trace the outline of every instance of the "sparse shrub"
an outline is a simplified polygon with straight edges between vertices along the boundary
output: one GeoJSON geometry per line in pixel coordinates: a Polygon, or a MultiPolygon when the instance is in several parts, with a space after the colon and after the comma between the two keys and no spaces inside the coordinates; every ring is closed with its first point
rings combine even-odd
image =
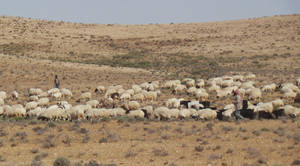
{"type": "Polygon", "coordinates": [[[39,135],[41,135],[49,128],[45,127],[47,128],[42,128],[38,126],[38,127],[33,128],[32,130],[38,134],[39,135]]]}
{"type": "Polygon", "coordinates": [[[247,129],[240,127],[239,130],[241,132],[247,132],[247,129]]]}
{"type": "Polygon", "coordinates": [[[55,126],[57,125],[53,122],[51,121],[47,123],[46,126],[46,127],[51,128],[57,127],[55,126]]]}
{"type": "Polygon", "coordinates": [[[270,131],[268,128],[262,128],[261,131],[265,132],[270,131]]]}
{"type": "Polygon", "coordinates": [[[261,156],[260,152],[253,148],[248,147],[246,151],[247,151],[248,154],[250,159],[257,158],[261,156]]]}
{"type": "Polygon", "coordinates": [[[260,164],[267,164],[267,163],[266,159],[262,158],[260,158],[256,161],[260,164]]]}
{"type": "Polygon", "coordinates": [[[63,143],[69,146],[70,146],[71,140],[69,136],[67,134],[62,141],[63,143]]]}
{"type": "Polygon", "coordinates": [[[138,154],[136,153],[131,149],[129,151],[125,153],[125,158],[134,157],[138,154]]]}
{"type": "Polygon", "coordinates": [[[201,146],[196,146],[195,149],[195,151],[200,152],[201,152],[205,149],[201,146]]]}
{"type": "Polygon", "coordinates": [[[168,152],[166,150],[162,149],[155,149],[157,148],[153,149],[153,151],[151,152],[153,152],[155,156],[160,156],[165,157],[163,156],[168,156],[168,152]]]}
{"type": "Polygon", "coordinates": [[[7,161],[2,157],[4,156],[0,155],[0,162],[2,162],[7,161]]]}
{"type": "Polygon", "coordinates": [[[169,136],[167,135],[162,135],[161,138],[165,140],[168,140],[169,138],[169,136]]]}
{"type": "Polygon", "coordinates": [[[71,163],[67,158],[61,157],[59,157],[54,161],[53,166],[70,166],[71,164],[71,163]]]}
{"type": "Polygon", "coordinates": [[[17,137],[20,137],[21,141],[22,140],[27,137],[27,136],[26,132],[18,132],[14,135],[17,137]]]}
{"type": "Polygon", "coordinates": [[[209,160],[216,160],[221,158],[221,157],[215,154],[211,154],[209,157],[209,160]]]}
{"type": "Polygon", "coordinates": [[[3,137],[8,135],[8,133],[2,130],[0,130],[0,137],[3,137]]]}
{"type": "Polygon", "coordinates": [[[104,137],[100,139],[99,142],[100,143],[107,143],[108,142],[107,138],[104,137]]]}
{"type": "Polygon", "coordinates": [[[32,149],[29,151],[34,154],[38,152],[39,150],[36,148],[32,149]]]}
{"type": "Polygon", "coordinates": [[[179,127],[174,130],[181,134],[183,133],[183,131],[181,127],[179,127]]]}
{"type": "Polygon", "coordinates": [[[292,166],[299,165],[300,165],[300,160],[299,159],[295,159],[297,160],[294,160],[292,164],[291,163],[292,166]]]}
{"type": "Polygon", "coordinates": [[[261,132],[257,130],[254,130],[252,133],[257,136],[260,136],[261,132]]]}
{"type": "Polygon", "coordinates": [[[4,144],[2,140],[0,140],[0,147],[3,147],[4,144]]]}
{"type": "Polygon", "coordinates": [[[214,127],[213,123],[208,123],[206,126],[207,129],[211,131],[213,130],[213,125],[214,127]]]}
{"type": "Polygon", "coordinates": [[[89,131],[88,130],[84,128],[80,128],[77,132],[81,134],[87,134],[89,131]]]}
{"type": "Polygon", "coordinates": [[[89,135],[87,134],[86,133],[82,140],[82,143],[88,143],[90,139],[89,135]]]}
{"type": "Polygon", "coordinates": [[[300,132],[298,132],[294,134],[293,138],[296,142],[300,142],[300,132]]]}
{"type": "Polygon", "coordinates": [[[43,143],[43,147],[45,148],[49,148],[48,149],[52,147],[55,147],[55,142],[53,140],[54,136],[52,135],[50,135],[46,137],[43,143]]]}
{"type": "Polygon", "coordinates": [[[274,133],[278,135],[279,136],[284,136],[285,135],[285,131],[284,128],[280,127],[278,129],[274,130],[274,133]]]}
{"type": "Polygon", "coordinates": [[[226,152],[227,153],[231,153],[229,154],[233,153],[233,149],[229,148],[226,152]]]}
{"type": "Polygon", "coordinates": [[[249,136],[245,136],[244,135],[243,140],[248,140],[249,138],[249,136]]]}
{"type": "Polygon", "coordinates": [[[229,126],[223,126],[222,129],[223,131],[228,132],[233,131],[235,129],[233,127],[229,126]]]}
{"type": "Polygon", "coordinates": [[[221,147],[222,146],[218,145],[213,149],[214,151],[217,150],[221,149],[221,147]]]}
{"type": "Polygon", "coordinates": [[[98,164],[95,160],[91,160],[91,161],[88,162],[90,163],[86,163],[85,166],[100,166],[100,164],[98,164]]]}

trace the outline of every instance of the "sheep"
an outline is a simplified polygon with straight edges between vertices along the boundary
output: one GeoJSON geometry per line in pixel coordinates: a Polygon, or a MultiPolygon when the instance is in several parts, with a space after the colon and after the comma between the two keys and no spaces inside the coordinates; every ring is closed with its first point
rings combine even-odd
{"type": "Polygon", "coordinates": [[[195,87],[195,80],[192,79],[185,82],[187,88],[194,87],[195,87]]]}
{"type": "Polygon", "coordinates": [[[55,92],[57,93],[53,93],[51,96],[52,98],[56,100],[60,100],[62,97],[62,93],[60,92],[55,92]]]}
{"type": "Polygon", "coordinates": [[[249,92],[248,90],[248,94],[246,90],[246,94],[250,95],[249,96],[250,101],[251,100],[258,101],[261,99],[262,95],[261,90],[258,88],[253,88],[252,90],[251,88],[249,92]]]}
{"type": "Polygon", "coordinates": [[[278,108],[284,110],[284,114],[290,116],[294,118],[300,116],[300,109],[290,105],[285,105],[285,106],[278,108]]]}
{"type": "Polygon", "coordinates": [[[159,107],[157,108],[153,111],[154,117],[160,120],[167,120],[171,118],[171,116],[169,112],[169,109],[166,107],[159,107]]]}
{"type": "Polygon", "coordinates": [[[254,83],[255,82],[250,81],[246,82],[242,83],[243,84],[239,87],[245,89],[246,90],[255,88],[254,83]]]}
{"type": "Polygon", "coordinates": [[[233,79],[235,82],[238,81],[244,81],[244,76],[240,75],[235,75],[234,74],[233,79]]]}
{"type": "Polygon", "coordinates": [[[295,93],[299,92],[299,88],[295,85],[292,83],[285,83],[279,86],[282,86],[283,89],[285,87],[293,90],[293,92],[297,92],[295,93]]]}
{"type": "Polygon", "coordinates": [[[133,86],[132,84],[132,89],[134,90],[135,94],[139,93],[143,90],[142,89],[139,85],[134,84],[133,86]]]}
{"type": "Polygon", "coordinates": [[[154,118],[153,107],[149,105],[144,107],[140,110],[144,111],[145,115],[146,118],[153,119],[154,118]]]}
{"type": "Polygon", "coordinates": [[[100,94],[104,93],[106,89],[104,88],[106,87],[99,85],[101,86],[97,86],[94,91],[95,93],[99,93],[100,94]]]}
{"type": "Polygon", "coordinates": [[[40,98],[37,102],[39,107],[40,106],[48,106],[50,101],[49,100],[48,98],[44,97],[45,98],[40,98]]]}
{"type": "Polygon", "coordinates": [[[143,89],[149,91],[154,91],[155,89],[154,85],[149,82],[144,82],[146,83],[143,83],[139,86],[143,89]]]}
{"type": "Polygon", "coordinates": [[[18,104],[11,106],[12,107],[6,105],[2,108],[4,108],[4,114],[2,114],[6,117],[24,117],[26,116],[26,112],[25,108],[21,105],[19,104],[18,104]]]}
{"type": "Polygon", "coordinates": [[[205,81],[202,79],[197,79],[196,82],[196,88],[204,88],[205,86],[205,81]]]}
{"type": "Polygon", "coordinates": [[[3,115],[4,111],[4,109],[1,105],[0,107],[0,115],[3,115]]]}
{"type": "Polygon", "coordinates": [[[185,99],[181,99],[171,98],[172,99],[168,99],[165,104],[167,104],[165,105],[169,108],[179,108],[180,106],[180,101],[185,99]]]}
{"type": "Polygon", "coordinates": [[[62,95],[63,98],[70,98],[74,95],[72,93],[69,89],[64,88],[63,87],[60,91],[62,95]]]}
{"type": "Polygon", "coordinates": [[[247,75],[244,77],[246,80],[254,80],[256,77],[256,75],[251,73],[247,75]]]}
{"type": "Polygon", "coordinates": [[[113,111],[115,116],[123,116],[127,113],[126,112],[124,109],[120,108],[114,108],[110,111],[113,111]]]}
{"type": "Polygon", "coordinates": [[[19,97],[19,93],[17,91],[13,91],[11,94],[11,98],[14,100],[18,99],[19,97]]]}
{"type": "Polygon", "coordinates": [[[87,101],[86,104],[86,105],[90,105],[92,108],[96,108],[99,104],[99,101],[97,100],[89,100],[91,101],[87,101]]]}
{"type": "Polygon", "coordinates": [[[89,109],[84,105],[77,105],[73,107],[72,107],[70,111],[71,119],[72,120],[80,120],[85,118],[85,112],[89,109]]]}
{"type": "Polygon", "coordinates": [[[3,91],[0,91],[0,98],[4,100],[7,98],[7,93],[3,91]]]}
{"type": "Polygon", "coordinates": [[[200,101],[191,101],[189,102],[188,103],[188,109],[195,108],[193,109],[199,110],[204,108],[204,106],[203,105],[198,102],[200,101]]]}
{"type": "Polygon", "coordinates": [[[196,94],[197,88],[195,87],[191,87],[187,89],[187,93],[191,95],[195,95],[196,94]]]}
{"type": "Polygon", "coordinates": [[[140,108],[140,104],[136,101],[131,101],[127,102],[123,105],[124,109],[128,111],[133,110],[138,110],[140,108]]]}
{"type": "Polygon", "coordinates": [[[160,82],[158,81],[152,81],[152,84],[155,89],[158,89],[160,86],[160,82]]]}
{"type": "Polygon", "coordinates": [[[178,119],[179,116],[179,112],[180,110],[176,108],[172,108],[174,109],[168,109],[167,113],[168,113],[171,119],[178,119]]]}
{"type": "Polygon", "coordinates": [[[143,111],[141,110],[131,110],[133,111],[129,111],[128,115],[129,117],[138,118],[144,118],[145,115],[143,111]]]}
{"type": "Polygon", "coordinates": [[[39,97],[35,95],[29,97],[29,101],[38,101],[39,99],[39,97]]]}
{"type": "Polygon", "coordinates": [[[133,89],[129,89],[124,92],[125,93],[131,94],[129,95],[132,96],[136,93],[135,92],[133,89]]]}
{"type": "Polygon", "coordinates": [[[300,78],[297,78],[296,81],[296,86],[300,87],[300,78]]]}
{"type": "Polygon", "coordinates": [[[163,86],[165,88],[170,89],[175,87],[176,85],[181,84],[181,81],[179,80],[169,80],[168,82],[167,80],[163,86]]]}
{"type": "Polygon", "coordinates": [[[275,83],[271,83],[273,84],[266,85],[262,87],[262,91],[265,92],[274,92],[276,89],[276,84],[275,83]]]}
{"type": "Polygon", "coordinates": [[[38,119],[47,120],[56,120],[61,119],[63,110],[61,107],[60,109],[58,105],[53,105],[49,107],[44,111],[42,112],[38,115],[38,119]]]}
{"type": "Polygon", "coordinates": [[[209,90],[207,91],[212,92],[217,92],[221,90],[221,87],[217,85],[213,85],[207,89],[209,90]]]}
{"type": "Polygon", "coordinates": [[[218,90],[217,93],[216,97],[219,98],[227,97],[231,95],[232,93],[233,92],[228,90],[222,89],[220,90],[218,90]]]}
{"type": "Polygon", "coordinates": [[[202,101],[207,101],[209,97],[209,94],[204,90],[206,89],[203,90],[199,89],[197,90],[195,95],[197,100],[202,101]]]}
{"type": "Polygon", "coordinates": [[[25,107],[26,111],[28,111],[36,108],[37,106],[38,108],[38,103],[34,101],[27,103],[25,107]]]}
{"type": "MultiPolygon", "coordinates": [[[[60,92],[61,91],[57,88],[51,88],[53,89],[49,89],[47,92],[49,96],[50,94],[50,96],[56,93],[60,92]]],[[[42,93],[41,91],[40,95],[42,93]]],[[[37,95],[39,95],[38,93],[37,95]]]]}
{"type": "Polygon", "coordinates": [[[286,102],[292,103],[297,95],[297,93],[293,92],[287,92],[283,94],[283,98],[286,99],[286,102]]]}
{"type": "Polygon", "coordinates": [[[223,119],[227,120],[230,119],[231,119],[232,115],[235,110],[235,105],[233,104],[229,104],[224,107],[224,112],[223,110],[222,115],[223,119]]]}
{"type": "Polygon", "coordinates": [[[147,91],[143,93],[145,97],[145,101],[146,100],[154,101],[157,100],[158,93],[155,91],[151,91],[147,92],[147,91]]]}
{"type": "MultiPolygon", "coordinates": [[[[117,93],[117,90],[115,89],[107,89],[106,93],[105,93],[104,97],[107,98],[111,97],[111,95],[117,93]]],[[[88,93],[87,91],[86,93],[88,93]]]]}
{"type": "Polygon", "coordinates": [[[197,112],[198,114],[199,119],[204,120],[212,120],[217,118],[217,113],[216,111],[209,108],[205,108],[207,109],[203,109],[197,112]]]}
{"type": "Polygon", "coordinates": [[[49,97],[49,96],[48,92],[42,92],[42,93],[38,95],[37,94],[38,98],[42,98],[49,97]]]}
{"type": "Polygon", "coordinates": [[[284,106],[284,104],[283,100],[279,99],[278,99],[271,101],[271,102],[273,106],[274,110],[279,108],[280,107],[284,106]]]}
{"type": "Polygon", "coordinates": [[[36,107],[36,108],[27,112],[27,117],[38,117],[42,112],[46,110],[46,108],[36,107]]]}
{"type": "Polygon", "coordinates": [[[175,86],[173,92],[175,94],[181,93],[185,91],[187,88],[185,85],[179,84],[175,86]]]}
{"type": "Polygon", "coordinates": [[[86,93],[82,93],[80,96],[79,100],[90,100],[92,98],[92,94],[89,92],[84,92],[86,93]]]}
{"type": "Polygon", "coordinates": [[[132,97],[133,100],[140,101],[141,102],[145,100],[145,97],[143,93],[136,93],[138,94],[134,94],[132,97]]]}
{"type": "Polygon", "coordinates": [[[39,95],[44,91],[38,88],[30,88],[29,91],[29,96],[35,95],[39,95]]]}
{"type": "Polygon", "coordinates": [[[221,83],[221,87],[224,88],[229,87],[233,85],[233,80],[231,79],[227,80],[223,80],[221,83]]]}
{"type": "Polygon", "coordinates": [[[190,110],[191,109],[181,109],[180,111],[179,109],[178,117],[181,119],[189,118],[192,114],[190,110]]]}
{"type": "Polygon", "coordinates": [[[120,99],[123,100],[121,101],[130,100],[131,96],[132,95],[126,92],[124,93],[120,96],[120,99]]]}
{"type": "Polygon", "coordinates": [[[71,109],[72,105],[70,104],[66,101],[61,101],[57,102],[57,104],[59,107],[60,108],[65,109],[63,110],[67,110],[71,109]]]}
{"type": "Polygon", "coordinates": [[[0,106],[3,106],[5,104],[3,99],[1,97],[0,99],[0,106]]]}

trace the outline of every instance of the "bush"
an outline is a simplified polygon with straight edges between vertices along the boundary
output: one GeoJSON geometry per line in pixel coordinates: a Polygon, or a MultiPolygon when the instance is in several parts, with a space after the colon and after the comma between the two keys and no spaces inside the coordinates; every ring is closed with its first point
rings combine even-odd
{"type": "Polygon", "coordinates": [[[63,157],[60,157],[58,158],[54,161],[53,166],[70,166],[71,164],[69,160],[63,157]]]}

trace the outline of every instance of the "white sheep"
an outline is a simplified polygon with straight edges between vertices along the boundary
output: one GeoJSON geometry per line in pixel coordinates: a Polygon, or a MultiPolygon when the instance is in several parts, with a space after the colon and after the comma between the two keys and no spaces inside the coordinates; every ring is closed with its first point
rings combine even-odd
{"type": "Polygon", "coordinates": [[[91,101],[87,101],[86,104],[86,105],[90,105],[92,108],[96,108],[99,104],[99,101],[97,100],[89,100],[91,101]]]}
{"type": "Polygon", "coordinates": [[[148,91],[144,92],[143,93],[145,97],[145,100],[148,100],[153,101],[157,100],[158,94],[158,92],[156,91],[151,91],[147,92],[148,91]]]}
{"type": "Polygon", "coordinates": [[[179,84],[175,86],[174,89],[174,93],[176,94],[184,92],[187,88],[185,85],[179,84]]]}
{"type": "Polygon", "coordinates": [[[276,89],[276,84],[275,83],[271,83],[273,84],[266,85],[262,87],[262,91],[265,92],[274,92],[276,89]]]}
{"type": "Polygon", "coordinates": [[[7,98],[7,93],[4,91],[0,91],[0,98],[4,100],[7,98]]]}
{"type": "Polygon", "coordinates": [[[125,109],[129,111],[130,110],[138,110],[140,108],[140,104],[136,101],[130,101],[125,103],[123,104],[125,105],[123,105],[125,109]]]}
{"type": "Polygon", "coordinates": [[[0,106],[3,106],[5,104],[3,99],[1,97],[0,99],[0,106]]]}
{"type": "Polygon", "coordinates": [[[283,94],[283,98],[286,99],[287,102],[292,103],[297,95],[297,93],[293,92],[287,92],[283,94]]]}
{"type": "Polygon", "coordinates": [[[256,78],[256,75],[251,73],[247,75],[244,77],[246,80],[252,80],[256,78]]]}
{"type": "Polygon", "coordinates": [[[184,100],[185,99],[181,99],[171,98],[172,99],[168,99],[166,102],[166,106],[169,108],[179,108],[180,106],[180,101],[184,100]]]}
{"type": "Polygon", "coordinates": [[[284,110],[284,114],[292,117],[296,117],[300,116],[300,109],[290,105],[285,105],[285,106],[278,108],[284,110]]]}
{"type": "MultiPolygon", "coordinates": [[[[107,89],[107,90],[104,96],[106,97],[104,98],[108,98],[111,97],[112,94],[117,93],[117,90],[115,89],[109,88],[111,89],[107,89]]],[[[88,93],[90,92],[85,92],[88,93]]],[[[83,95],[83,94],[82,93],[82,95],[83,95]]],[[[90,94],[90,96],[91,96],[91,95],[90,94]]],[[[90,99],[90,98],[89,97],[89,99],[90,99]]]]}
{"type": "Polygon", "coordinates": [[[133,100],[140,101],[141,102],[145,100],[145,98],[144,94],[140,92],[141,93],[134,94],[132,97],[133,100]]]}
{"type": "Polygon", "coordinates": [[[197,90],[197,88],[195,87],[191,87],[187,89],[187,93],[190,95],[195,95],[197,90]]]}
{"type": "Polygon", "coordinates": [[[203,109],[199,111],[198,112],[198,117],[203,120],[212,120],[217,118],[217,113],[216,111],[209,108],[205,108],[207,109],[203,109]]]}
{"type": "Polygon", "coordinates": [[[191,87],[195,87],[195,80],[192,79],[187,81],[186,80],[185,84],[187,88],[191,87]]]}
{"type": "Polygon", "coordinates": [[[257,111],[263,111],[268,113],[272,113],[273,111],[273,106],[272,102],[269,102],[265,103],[258,103],[257,106],[257,111]]]}
{"type": "Polygon", "coordinates": [[[284,104],[283,100],[279,99],[278,99],[271,101],[273,105],[274,110],[279,108],[280,107],[284,106],[284,104]]]}
{"type": "Polygon", "coordinates": [[[38,117],[42,112],[46,110],[46,108],[36,107],[35,109],[31,110],[30,109],[27,113],[27,117],[38,117]]]}
{"type": "Polygon", "coordinates": [[[139,85],[134,84],[133,86],[132,84],[132,89],[134,90],[135,94],[139,93],[143,90],[142,89],[139,85]]]}
{"type": "Polygon", "coordinates": [[[296,80],[296,84],[299,88],[300,86],[300,78],[297,78],[296,80]]]}
{"type": "Polygon", "coordinates": [[[6,105],[2,108],[4,108],[4,114],[2,114],[6,117],[24,117],[26,116],[26,112],[25,108],[21,105],[19,104],[18,104],[11,106],[11,107],[7,105],[6,105]]]}
{"type": "Polygon", "coordinates": [[[34,101],[27,103],[25,106],[26,111],[32,110],[38,107],[38,103],[34,101]]]}
{"type": "Polygon", "coordinates": [[[181,109],[179,112],[178,117],[182,119],[189,118],[192,114],[190,110],[192,109],[181,109]]]}
{"type": "Polygon", "coordinates": [[[202,79],[197,79],[196,82],[196,87],[199,88],[204,88],[205,86],[205,81],[202,79]]]}
{"type": "Polygon", "coordinates": [[[249,81],[242,83],[243,84],[239,87],[245,89],[246,90],[255,88],[254,83],[253,81],[249,81]]]}
{"type": "Polygon", "coordinates": [[[56,92],[58,93],[53,93],[51,96],[52,98],[56,100],[60,100],[62,97],[62,93],[60,92],[56,92]]]}
{"type": "Polygon", "coordinates": [[[246,94],[248,94],[250,100],[258,101],[262,98],[262,94],[260,89],[258,88],[252,88],[254,89],[249,89],[249,91],[246,91],[246,94]]]}
{"type": "Polygon", "coordinates": [[[3,115],[4,111],[4,109],[1,105],[0,107],[0,115],[3,115]]]}
{"type": "Polygon", "coordinates": [[[72,107],[70,111],[71,113],[70,112],[71,118],[71,120],[80,120],[85,118],[85,112],[88,110],[85,105],[77,105],[73,107],[72,107]]]}
{"type": "Polygon", "coordinates": [[[171,118],[171,116],[169,112],[169,109],[166,107],[159,107],[155,109],[153,113],[155,118],[159,119],[160,120],[164,120],[162,119],[166,120],[171,118]]]}
{"type": "Polygon", "coordinates": [[[235,82],[238,81],[244,81],[244,76],[242,75],[235,75],[234,74],[233,79],[235,82]]]}
{"type": "Polygon", "coordinates": [[[86,93],[82,93],[80,96],[80,100],[90,100],[92,98],[92,94],[89,92],[84,92],[86,93]]]}
{"type": "Polygon", "coordinates": [[[173,119],[178,119],[179,116],[179,112],[180,110],[176,108],[172,108],[174,109],[168,109],[167,112],[170,118],[173,119]]]}
{"type": "Polygon", "coordinates": [[[154,114],[153,107],[151,105],[145,106],[142,108],[140,109],[144,111],[146,117],[150,118],[148,119],[153,119],[154,118],[154,114]]]}
{"type": "Polygon", "coordinates": [[[121,94],[120,98],[122,101],[129,100],[130,100],[131,96],[131,94],[126,92],[122,94],[121,94]]]}
{"type": "Polygon", "coordinates": [[[221,87],[224,88],[229,87],[233,85],[233,80],[231,79],[227,79],[229,80],[223,80],[221,83],[221,87]]]}
{"type": "Polygon", "coordinates": [[[138,118],[144,118],[145,115],[143,111],[141,110],[131,110],[133,111],[129,111],[128,115],[129,117],[138,118]]]}
{"type": "Polygon", "coordinates": [[[197,100],[202,101],[207,101],[209,99],[209,95],[205,90],[204,88],[204,90],[198,89],[197,90],[195,96],[197,100]]]}
{"type": "Polygon", "coordinates": [[[106,87],[100,85],[96,87],[95,92],[95,93],[99,93],[100,94],[104,93],[106,89],[104,88],[106,87]]]}
{"type": "Polygon", "coordinates": [[[165,88],[166,88],[170,89],[175,87],[176,85],[181,84],[181,81],[179,80],[169,80],[168,82],[167,80],[163,86],[165,88]]]}
{"type": "Polygon", "coordinates": [[[204,106],[203,105],[198,102],[200,101],[194,101],[196,100],[189,102],[188,105],[188,109],[195,108],[193,109],[199,110],[204,108],[204,106]]]}
{"type": "Polygon", "coordinates": [[[126,112],[123,108],[114,108],[110,110],[114,112],[113,114],[116,116],[123,116],[127,113],[126,112]]]}
{"type": "Polygon", "coordinates": [[[132,89],[128,89],[123,93],[127,93],[131,95],[132,97],[135,93],[136,92],[132,89]]]}
{"type": "Polygon", "coordinates": [[[60,91],[62,95],[62,97],[67,98],[67,97],[70,98],[74,95],[72,94],[71,90],[64,88],[63,87],[60,91]]]}
{"type": "Polygon", "coordinates": [[[45,98],[40,98],[37,102],[39,107],[40,106],[48,106],[50,101],[49,100],[48,98],[44,97],[45,98]]]}
{"type": "Polygon", "coordinates": [[[210,92],[217,92],[222,89],[221,88],[221,87],[217,85],[213,85],[209,87],[208,90],[210,92]]]}
{"type": "MultiPolygon", "coordinates": [[[[57,88],[51,88],[53,89],[49,89],[47,92],[49,96],[50,96],[56,93],[60,92],[61,91],[57,88]]],[[[36,95],[38,95],[42,93],[42,92],[38,94],[36,95]]]]}
{"type": "Polygon", "coordinates": [[[36,95],[31,96],[29,97],[29,101],[38,101],[39,99],[40,98],[36,95]]]}
{"type": "Polygon", "coordinates": [[[30,88],[29,90],[29,94],[30,96],[35,95],[39,95],[44,91],[39,88],[30,88]]]}
{"type": "Polygon", "coordinates": [[[14,99],[14,100],[19,98],[19,93],[17,91],[13,91],[11,94],[11,98],[14,99]]]}
{"type": "Polygon", "coordinates": [[[42,93],[38,95],[37,94],[38,98],[43,98],[51,96],[47,93],[49,92],[42,92],[42,93]]]}

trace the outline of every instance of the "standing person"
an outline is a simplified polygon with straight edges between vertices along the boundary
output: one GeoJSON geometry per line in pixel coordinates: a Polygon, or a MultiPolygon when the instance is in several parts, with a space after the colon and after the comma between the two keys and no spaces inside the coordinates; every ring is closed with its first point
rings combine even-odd
{"type": "Polygon", "coordinates": [[[57,75],[55,75],[55,76],[54,82],[55,88],[59,88],[60,84],[60,82],[57,75]]]}
{"type": "Polygon", "coordinates": [[[234,91],[234,95],[235,97],[234,101],[235,109],[235,115],[237,120],[244,119],[244,118],[241,114],[242,106],[243,108],[242,103],[242,97],[240,93],[239,89],[238,89],[234,91]]]}

